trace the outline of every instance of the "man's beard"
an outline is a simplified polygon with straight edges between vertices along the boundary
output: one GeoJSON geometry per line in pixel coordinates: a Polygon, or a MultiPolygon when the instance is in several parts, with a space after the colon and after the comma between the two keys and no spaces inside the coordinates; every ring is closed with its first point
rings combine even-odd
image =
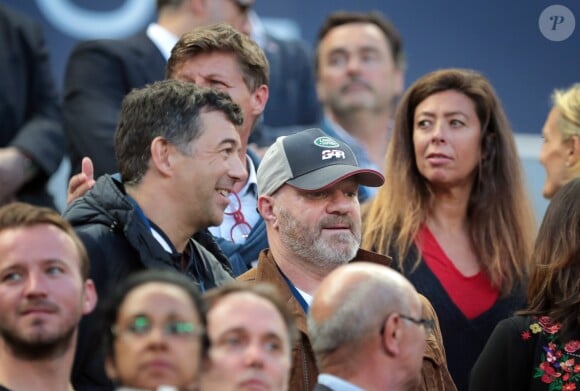
{"type": "Polygon", "coordinates": [[[73,325],[53,336],[37,335],[27,338],[5,327],[0,326],[0,336],[2,337],[4,345],[11,351],[14,356],[22,360],[31,361],[38,361],[47,359],[60,357],[67,352],[73,340],[75,333],[76,325],[73,325]]]}
{"type": "Polygon", "coordinates": [[[287,210],[280,208],[279,213],[280,224],[279,225],[283,243],[296,255],[325,270],[332,270],[339,266],[347,263],[355,257],[359,247],[361,238],[360,226],[357,226],[351,217],[345,216],[328,216],[322,219],[316,227],[310,227],[302,223],[290,214],[287,210]],[[335,233],[330,240],[322,237],[322,228],[333,225],[339,223],[348,223],[352,232],[347,232],[335,233]]]}

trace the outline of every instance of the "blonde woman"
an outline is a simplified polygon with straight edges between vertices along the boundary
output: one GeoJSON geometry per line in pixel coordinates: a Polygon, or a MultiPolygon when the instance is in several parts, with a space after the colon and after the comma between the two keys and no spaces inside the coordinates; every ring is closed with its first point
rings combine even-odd
{"type": "Polygon", "coordinates": [[[546,171],[546,180],[543,190],[544,197],[550,199],[561,186],[575,177],[580,177],[580,82],[565,90],[556,90],[553,94],[553,107],[549,113],[542,131],[544,142],[539,159],[546,171]]]}

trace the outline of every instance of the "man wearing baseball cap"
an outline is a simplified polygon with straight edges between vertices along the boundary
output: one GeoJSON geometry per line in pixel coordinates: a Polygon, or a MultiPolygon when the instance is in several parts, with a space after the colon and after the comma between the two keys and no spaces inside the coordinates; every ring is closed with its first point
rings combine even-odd
{"type": "MultiPolygon", "coordinates": [[[[310,129],[288,136],[279,138],[267,151],[257,172],[258,197],[258,210],[266,224],[269,247],[261,253],[256,267],[241,275],[239,279],[251,282],[269,282],[277,287],[295,317],[300,337],[293,347],[292,366],[289,389],[295,391],[311,391],[316,383],[318,371],[307,332],[306,316],[313,295],[325,276],[338,267],[349,262],[364,261],[389,266],[390,259],[381,255],[360,249],[361,231],[360,207],[357,195],[359,185],[379,187],[385,182],[383,177],[378,171],[360,168],[352,150],[344,143],[327,135],[319,129],[310,129]]],[[[436,320],[434,331],[427,336],[427,348],[424,354],[422,373],[422,390],[455,390],[445,362],[445,355],[436,315],[428,300],[421,296],[424,317],[436,320]]]]}

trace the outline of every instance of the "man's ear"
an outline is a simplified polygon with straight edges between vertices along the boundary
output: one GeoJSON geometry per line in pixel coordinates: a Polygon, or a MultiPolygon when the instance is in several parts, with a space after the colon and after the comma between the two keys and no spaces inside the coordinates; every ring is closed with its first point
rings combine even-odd
{"type": "Polygon", "coordinates": [[[391,356],[396,356],[401,353],[402,345],[402,337],[403,331],[401,327],[401,320],[398,314],[394,314],[386,318],[382,326],[383,327],[383,331],[381,335],[381,342],[385,353],[391,356]]]}
{"type": "Polygon", "coordinates": [[[251,98],[252,110],[252,114],[256,115],[260,115],[264,110],[267,101],[269,96],[269,90],[267,85],[261,85],[251,94],[252,100],[251,98]]]}
{"type": "Polygon", "coordinates": [[[175,158],[174,154],[177,152],[176,148],[171,145],[165,138],[159,136],[155,137],[151,143],[150,149],[151,153],[151,165],[155,167],[157,171],[161,173],[165,176],[172,176],[172,167],[175,158]]]}
{"type": "Polygon", "coordinates": [[[82,313],[84,315],[88,314],[93,311],[96,305],[98,300],[96,290],[93,280],[87,279],[84,284],[83,301],[82,313]]]}
{"type": "Polygon", "coordinates": [[[265,221],[271,224],[275,224],[277,218],[274,210],[275,200],[272,196],[265,195],[261,195],[258,199],[258,203],[257,207],[260,214],[265,221]]]}

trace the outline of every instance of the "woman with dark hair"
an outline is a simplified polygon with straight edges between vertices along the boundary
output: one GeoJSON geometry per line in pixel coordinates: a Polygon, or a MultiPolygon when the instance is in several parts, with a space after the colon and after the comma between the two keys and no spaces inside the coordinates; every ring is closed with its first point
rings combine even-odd
{"type": "Polygon", "coordinates": [[[580,177],[569,182],[557,191],[547,210],[538,234],[532,258],[533,266],[528,288],[528,306],[516,316],[500,322],[494,331],[474,367],[471,375],[470,390],[476,391],[501,390],[520,391],[561,390],[568,391],[580,389],[580,177]]]}
{"type": "Polygon", "coordinates": [[[523,183],[521,167],[512,133],[502,106],[489,81],[477,72],[459,69],[446,69],[430,73],[417,80],[405,93],[398,107],[392,136],[385,164],[385,184],[365,210],[362,247],[393,256],[393,266],[399,269],[433,305],[439,317],[450,372],[459,390],[467,390],[469,372],[496,324],[524,305],[523,285],[528,275],[528,261],[535,231],[533,215],[523,183]]]}
{"type": "Polygon", "coordinates": [[[174,390],[178,391],[195,389],[198,380],[201,361],[207,347],[205,340],[206,317],[200,294],[187,277],[169,270],[148,270],[133,274],[112,294],[103,309],[105,354],[105,368],[108,376],[120,387],[139,390],[174,390]]]}

